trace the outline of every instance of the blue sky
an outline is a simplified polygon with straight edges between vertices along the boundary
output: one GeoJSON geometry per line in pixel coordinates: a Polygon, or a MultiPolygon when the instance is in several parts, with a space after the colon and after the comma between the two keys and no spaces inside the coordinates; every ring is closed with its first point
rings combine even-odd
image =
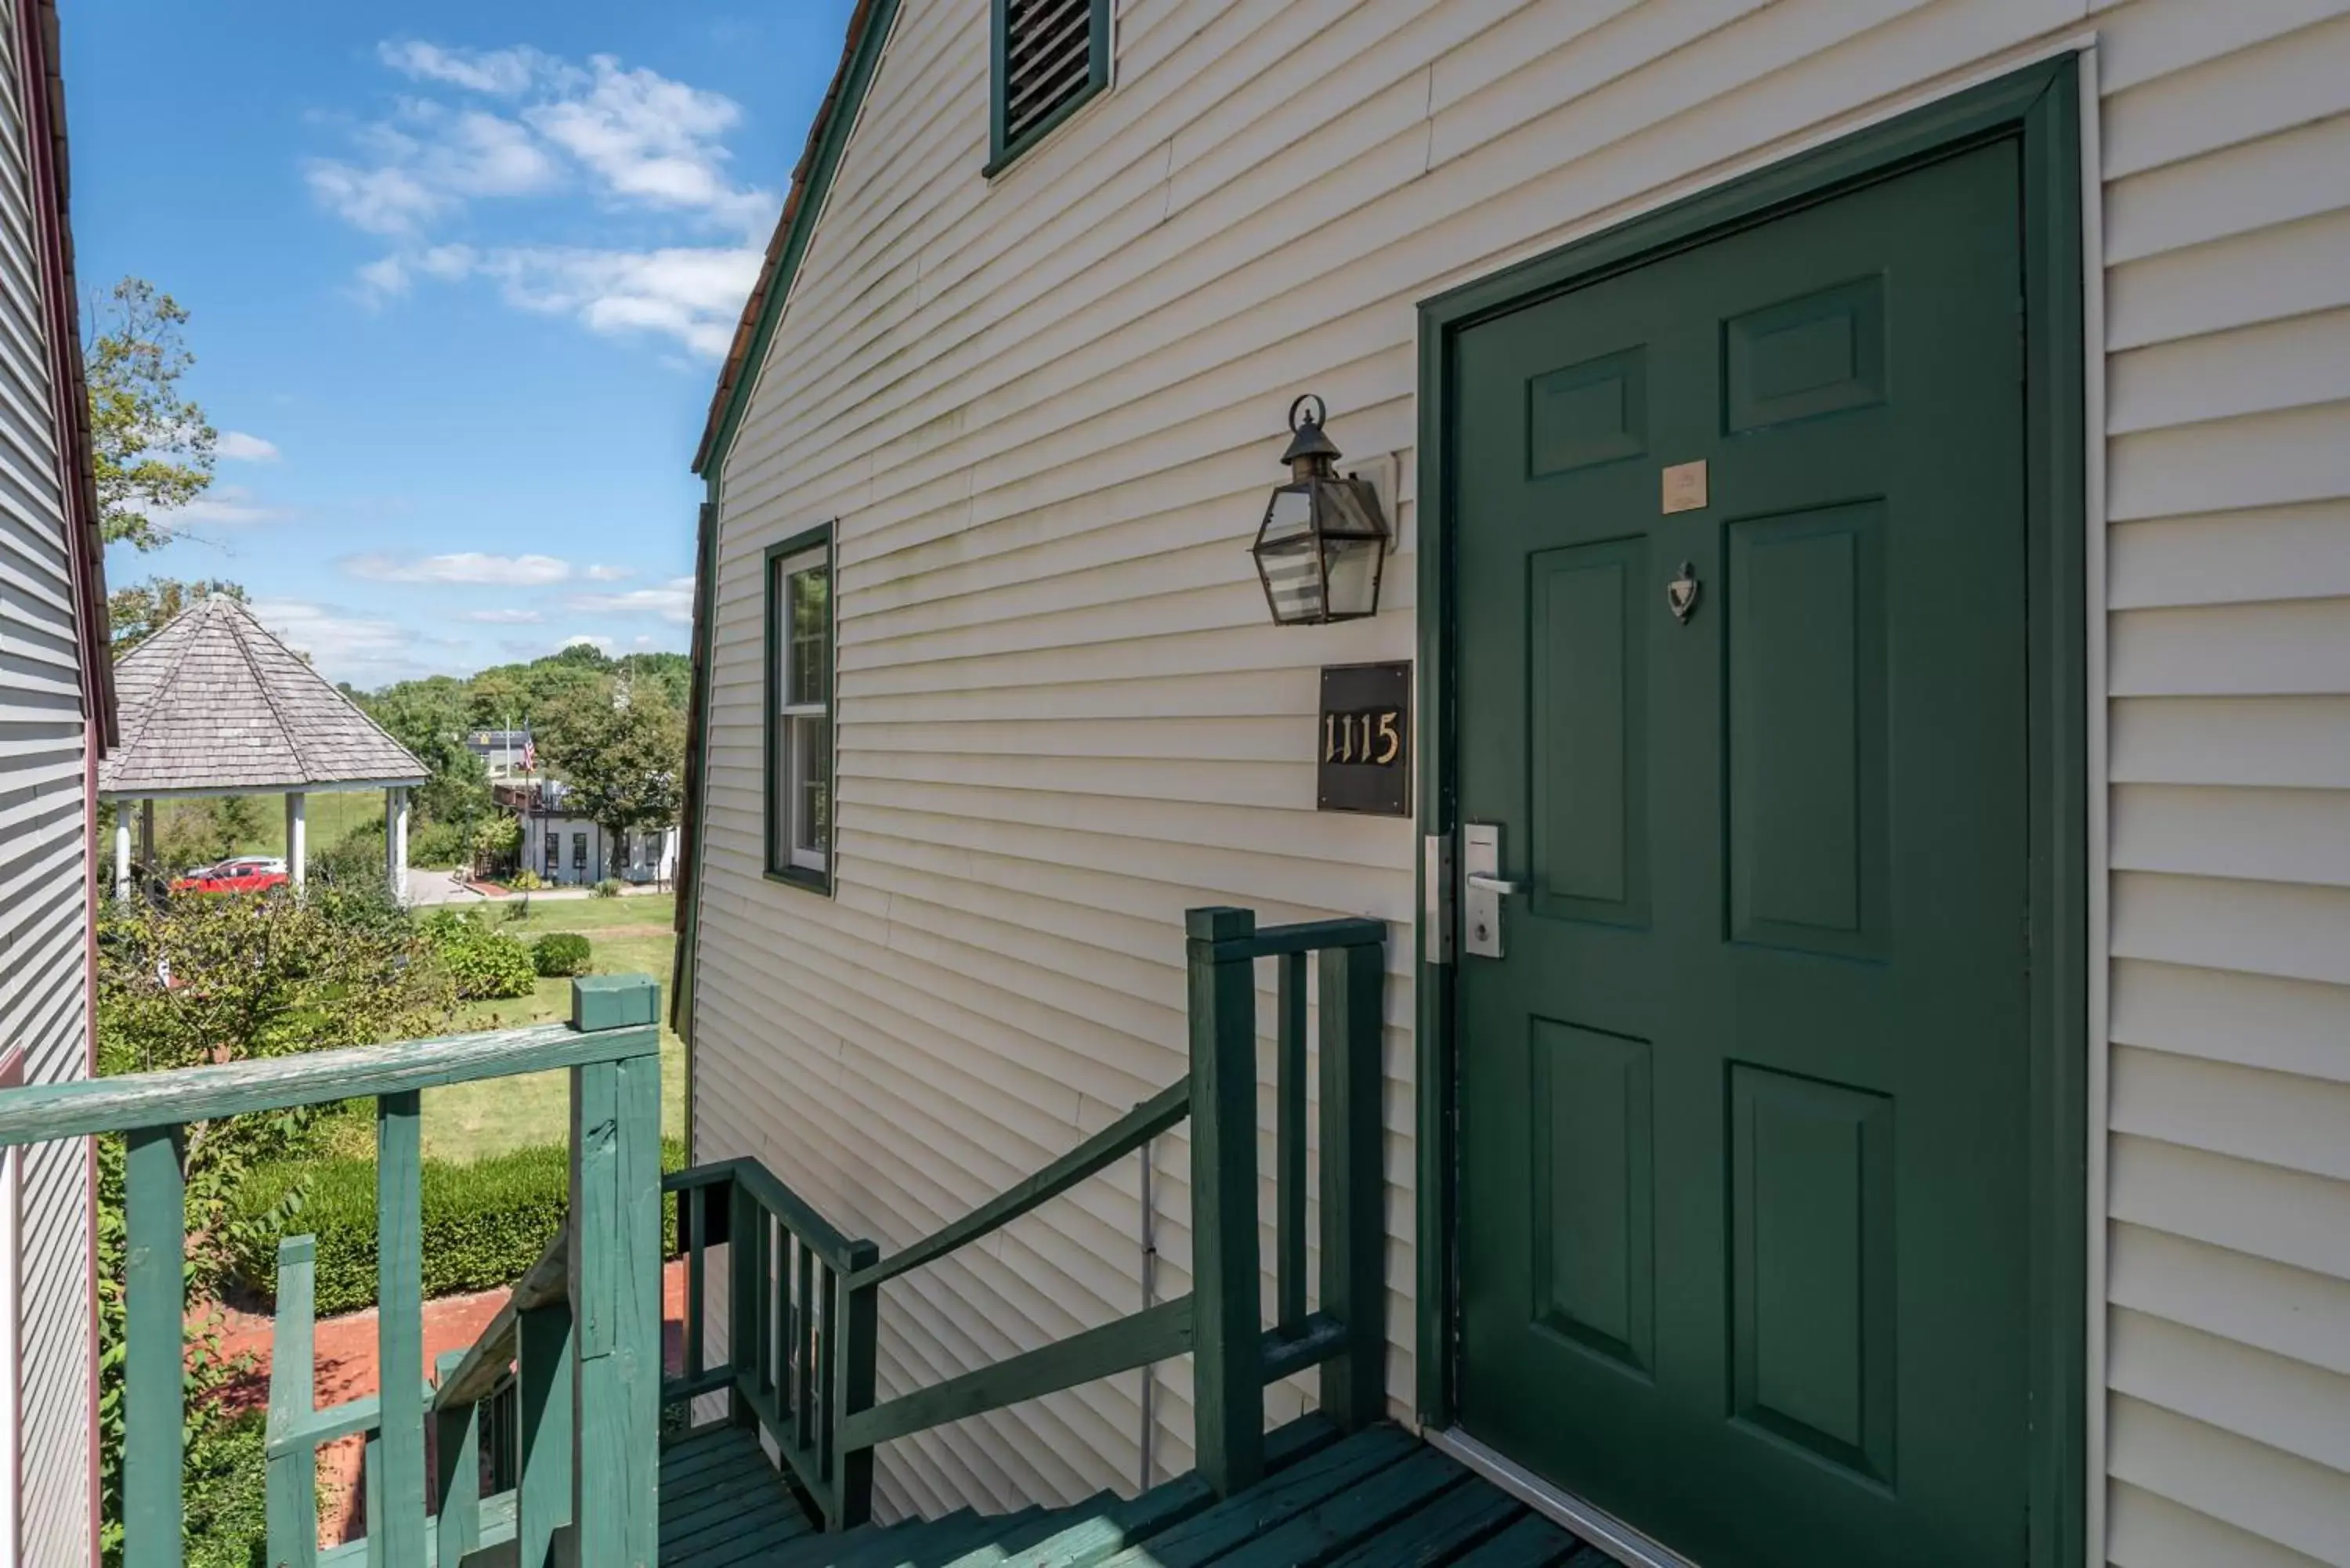
{"type": "Polygon", "coordinates": [[[851,0],[775,0],[368,5],[278,0],[78,0],[63,9],[78,269],[86,296],[129,273],[148,278],[192,309],[190,387],[224,436],[213,492],[177,523],[185,536],[145,557],[118,546],[107,563],[117,586],[154,573],[242,581],[271,625],[330,675],[363,685],[529,657],[587,636],[613,651],[685,647],[697,483],[688,471],[721,357],[838,50],[851,0]]]}

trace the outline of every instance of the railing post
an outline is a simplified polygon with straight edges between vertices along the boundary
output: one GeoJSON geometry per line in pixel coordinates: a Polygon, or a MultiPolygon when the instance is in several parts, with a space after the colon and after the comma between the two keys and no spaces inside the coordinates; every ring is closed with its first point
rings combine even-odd
{"type": "MultiPolygon", "coordinates": [[[[832,1456],[835,1507],[829,1527],[846,1530],[869,1521],[871,1514],[875,1452],[870,1448],[845,1450],[838,1440],[848,1417],[874,1407],[877,1386],[879,1283],[851,1287],[841,1278],[831,1295],[841,1310],[838,1323],[826,1322],[824,1332],[837,1342],[829,1347],[835,1359],[825,1445],[832,1456]]],[[[869,1268],[879,1261],[879,1247],[868,1240],[851,1241],[847,1255],[847,1272],[869,1268]]]]}
{"type": "MultiPolygon", "coordinates": [[[[480,1545],[480,1406],[470,1404],[435,1410],[434,1450],[437,1507],[436,1568],[462,1568],[464,1558],[480,1545]]],[[[438,1381],[445,1382],[465,1358],[464,1351],[453,1349],[437,1359],[438,1381]]]]}
{"type": "MultiPolygon", "coordinates": [[[[652,1568],[657,1552],[657,1489],[661,1351],[661,1214],[659,1058],[657,1053],[572,1069],[570,1298],[575,1314],[574,1531],[578,1568],[652,1568]]],[[[574,1027],[658,1026],[658,987],[650,981],[607,982],[574,982],[574,1027]]]]}
{"type": "Polygon", "coordinates": [[[124,1568],[179,1568],[182,1562],[182,1472],[183,1406],[184,1189],[179,1127],[141,1129],[126,1135],[126,1280],[125,1428],[123,1459],[124,1568]]]}
{"type": "Polygon", "coordinates": [[[378,1097],[378,1383],[382,1490],[371,1501],[367,1530],[372,1556],[379,1542],[385,1561],[403,1568],[426,1560],[424,1408],[417,1392],[422,1375],[421,1193],[421,1096],[412,1091],[378,1097]]]}
{"type": "Polygon", "coordinates": [[[1199,1472],[1220,1495],[1230,1496],[1259,1480],[1263,1471],[1262,1324],[1256,1157],[1256,1091],[1253,958],[1239,947],[1255,931],[1253,911],[1207,907],[1186,912],[1190,1029],[1193,1249],[1195,1454],[1199,1472]]]}
{"type": "Polygon", "coordinates": [[[1382,1080],[1384,949],[1377,944],[1326,949],[1320,953],[1321,1201],[1320,1307],[1344,1322],[1347,1348],[1320,1369],[1320,1408],[1343,1429],[1354,1429],[1384,1417],[1386,1403],[1386,1320],[1382,1080]]]}
{"type": "MultiPolygon", "coordinates": [[[[305,1235],[282,1239],[278,1247],[266,1436],[272,1441],[314,1412],[315,1241],[305,1235]]],[[[316,1450],[306,1441],[283,1453],[273,1453],[266,1460],[265,1491],[267,1555],[272,1568],[312,1568],[317,1557],[316,1450]]]]}
{"type": "Polygon", "coordinates": [[[519,1568],[547,1568],[556,1532],[570,1523],[572,1519],[574,1420],[573,1316],[567,1301],[557,1301],[517,1314],[516,1376],[517,1535],[519,1568]]]}

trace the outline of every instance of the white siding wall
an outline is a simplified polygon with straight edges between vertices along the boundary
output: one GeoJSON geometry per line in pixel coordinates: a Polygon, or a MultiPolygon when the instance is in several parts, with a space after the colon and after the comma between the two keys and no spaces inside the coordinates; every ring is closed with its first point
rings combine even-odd
{"type": "MultiPolygon", "coordinates": [[[[1414,654],[1412,514],[1378,620],[1315,633],[1269,628],[1244,551],[1294,393],[1323,392],[1351,458],[1391,452],[1411,494],[1417,300],[2095,26],[2104,34],[2113,692],[2112,1552],[2116,1563],[2350,1561],[2350,25],[2343,0],[2148,0],[2113,8],[2071,0],[1120,0],[1117,89],[988,187],[985,0],[907,0],[724,472],[697,1043],[699,1154],[756,1153],[848,1229],[902,1244],[1057,1153],[1183,1069],[1180,909],[1236,901],[1274,920],[1344,911],[1389,919],[1390,1386],[1403,1410],[1411,1381],[1411,826],[1315,815],[1307,749],[1318,665],[1414,654]],[[760,877],[761,552],[770,542],[840,519],[838,895],[828,902],[760,877]]],[[[1139,1303],[1137,1191],[1129,1168],[1045,1210],[980,1256],[889,1286],[882,1315],[885,1394],[1104,1320],[1139,1303]]],[[[1130,1482],[1137,1465],[1138,1381],[1130,1376],[888,1449],[882,1485],[889,1507],[997,1506],[1130,1482]]],[[[1183,1147],[1161,1147],[1162,1290],[1187,1288],[1183,1147]]],[[[1188,1376],[1162,1375],[1160,1473],[1188,1465],[1188,1376]]]]}
{"type": "MultiPolygon", "coordinates": [[[[36,260],[35,200],[27,161],[28,138],[49,130],[26,125],[16,51],[17,0],[0,0],[0,1053],[25,1047],[28,1083],[80,1077],[88,1071],[85,731],[41,279],[36,260]]],[[[37,1146],[25,1161],[22,1341],[24,1563],[59,1565],[90,1561],[88,1196],[86,1147],[78,1143],[37,1146]]]]}
{"type": "Polygon", "coordinates": [[[2112,916],[2108,1376],[2110,1558],[2124,1565],[2350,1563],[2350,16],[2342,4],[2172,4],[2121,11],[2104,55],[2109,529],[2112,916]]]}

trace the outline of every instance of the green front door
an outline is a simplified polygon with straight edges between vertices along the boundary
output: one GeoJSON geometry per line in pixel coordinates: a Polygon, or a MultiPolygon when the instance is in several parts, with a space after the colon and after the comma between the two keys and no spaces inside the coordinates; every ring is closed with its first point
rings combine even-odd
{"type": "Polygon", "coordinates": [[[1467,327],[1454,360],[1460,819],[1499,828],[1500,957],[1460,955],[1460,1419],[1469,1433],[1707,1567],[2017,1564],[2026,1550],[2028,1137],[2027,576],[2019,150],[2010,141],[1968,151],[1467,327]]]}

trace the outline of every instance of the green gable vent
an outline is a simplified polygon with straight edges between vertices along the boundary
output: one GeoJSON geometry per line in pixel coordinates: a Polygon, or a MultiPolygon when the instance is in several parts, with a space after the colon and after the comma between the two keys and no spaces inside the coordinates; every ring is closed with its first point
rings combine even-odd
{"type": "Polygon", "coordinates": [[[990,175],[1003,168],[1108,83],[1110,57],[1110,0],[993,0],[993,62],[990,175]]]}

